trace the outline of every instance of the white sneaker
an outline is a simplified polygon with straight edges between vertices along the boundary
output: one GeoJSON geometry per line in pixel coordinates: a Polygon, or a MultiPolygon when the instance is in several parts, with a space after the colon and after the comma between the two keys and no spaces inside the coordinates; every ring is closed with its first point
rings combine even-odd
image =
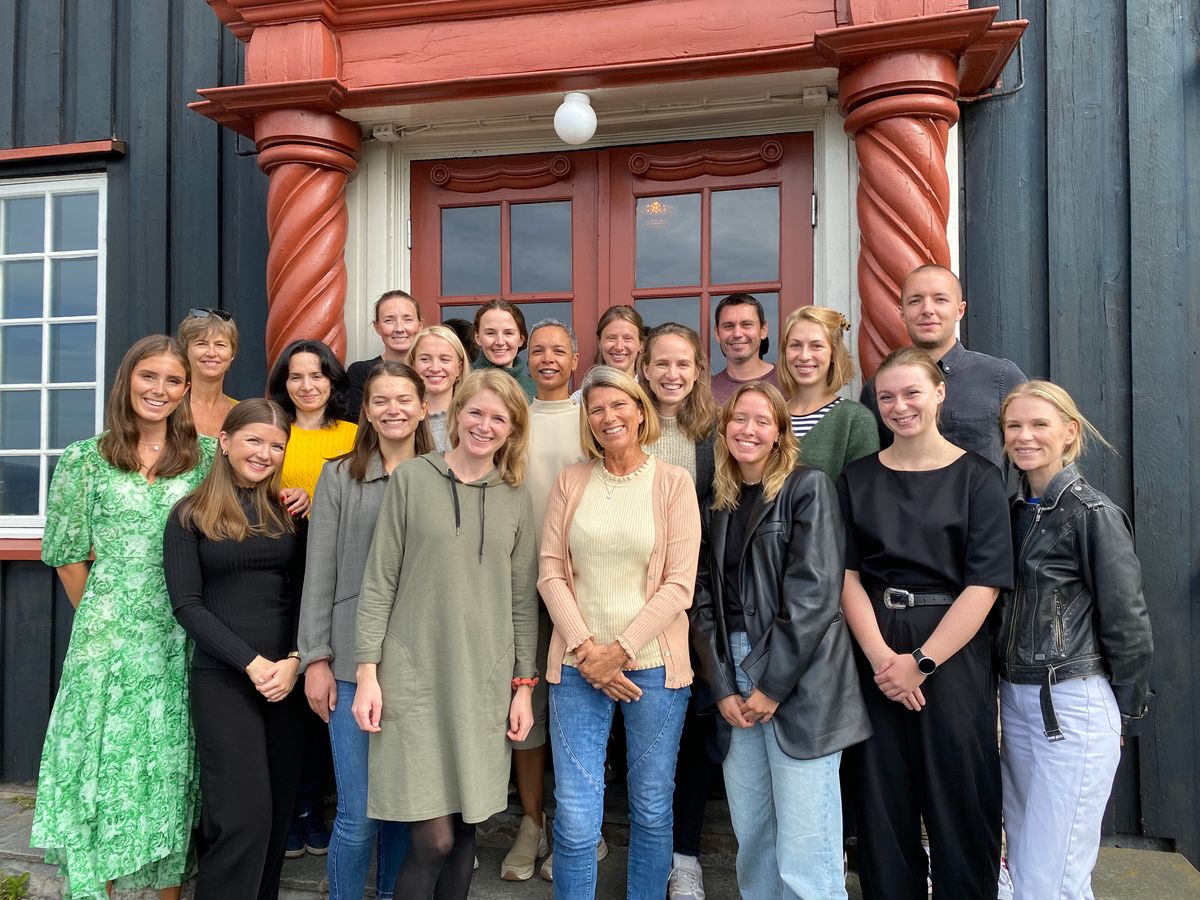
{"type": "MultiPolygon", "coordinates": [[[[543,862],[539,870],[539,877],[546,881],[553,882],[553,858],[554,854],[550,853],[543,862]]],[[[609,848],[602,834],[597,845],[597,861],[603,861],[609,854],[609,848]]]]}
{"type": "MultiPolygon", "coordinates": [[[[927,896],[932,897],[933,895],[933,885],[931,875],[931,868],[927,868],[927,896]]],[[[924,846],[924,850],[928,860],[930,857],[930,850],[928,846],[924,846]]]]}
{"type": "Polygon", "coordinates": [[[673,865],[668,884],[668,900],[704,900],[705,896],[701,866],[697,857],[673,853],[673,865]]]}
{"type": "Polygon", "coordinates": [[[998,891],[997,896],[998,900],[1014,900],[1014,885],[1009,870],[1006,858],[1001,857],[998,885],[998,891]]]}

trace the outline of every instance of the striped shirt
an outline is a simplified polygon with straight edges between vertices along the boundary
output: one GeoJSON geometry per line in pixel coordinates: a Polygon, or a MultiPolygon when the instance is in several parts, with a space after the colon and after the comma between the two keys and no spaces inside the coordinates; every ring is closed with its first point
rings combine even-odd
{"type": "Polygon", "coordinates": [[[810,413],[791,416],[791,429],[797,440],[801,440],[819,423],[823,417],[842,401],[842,397],[836,397],[833,401],[810,413]]]}

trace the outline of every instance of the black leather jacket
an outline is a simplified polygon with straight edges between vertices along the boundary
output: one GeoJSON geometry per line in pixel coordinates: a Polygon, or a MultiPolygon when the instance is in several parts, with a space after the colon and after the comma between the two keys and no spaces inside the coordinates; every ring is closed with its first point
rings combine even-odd
{"type": "MultiPolygon", "coordinates": [[[[1046,488],[1029,534],[1018,537],[1015,589],[1001,605],[997,652],[1000,676],[1015,684],[1043,684],[1042,709],[1048,738],[1056,731],[1049,686],[1057,681],[1101,674],[1110,680],[1121,715],[1123,733],[1133,733],[1147,710],[1151,693],[1148,682],[1152,653],[1152,634],[1129,519],[1108,497],[1087,483],[1073,463],[1058,473],[1046,488]]],[[[1024,481],[1010,503],[1014,522],[1025,502],[1027,487],[1024,481]]]]}
{"type": "MultiPolygon", "coordinates": [[[[810,759],[828,755],[869,738],[871,731],[852,654],[850,637],[839,606],[844,572],[844,533],[838,500],[832,481],[821,471],[801,466],[792,471],[772,502],[759,502],[751,515],[739,571],[746,630],[753,648],[740,665],[758,689],[780,703],[772,721],[781,750],[796,759],[810,759]]],[[[718,699],[738,692],[724,615],[722,574],[730,513],[710,509],[711,499],[703,508],[703,534],[689,636],[698,666],[693,692],[698,712],[712,711],[718,699]]],[[[731,728],[718,713],[716,740],[720,758],[727,754],[731,728]]]]}

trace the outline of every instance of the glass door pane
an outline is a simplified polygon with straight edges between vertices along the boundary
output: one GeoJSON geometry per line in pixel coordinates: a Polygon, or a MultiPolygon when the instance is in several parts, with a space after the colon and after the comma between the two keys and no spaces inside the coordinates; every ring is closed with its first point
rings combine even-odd
{"type": "Polygon", "coordinates": [[[697,193],[638,198],[636,206],[637,270],[635,283],[638,288],[699,285],[700,278],[701,222],[701,195],[697,193]]]}
{"type": "Polygon", "coordinates": [[[558,292],[569,293],[572,288],[572,237],[570,201],[511,204],[510,208],[510,243],[511,291],[516,294],[528,294],[558,292]]]}
{"type": "Polygon", "coordinates": [[[713,191],[711,195],[710,276],[712,284],[740,284],[778,280],[780,249],[780,207],[778,186],[751,189],[713,191]]]}
{"type": "Polygon", "coordinates": [[[479,206],[441,209],[441,295],[448,296],[499,294],[501,288],[500,217],[500,205],[479,206]]]}

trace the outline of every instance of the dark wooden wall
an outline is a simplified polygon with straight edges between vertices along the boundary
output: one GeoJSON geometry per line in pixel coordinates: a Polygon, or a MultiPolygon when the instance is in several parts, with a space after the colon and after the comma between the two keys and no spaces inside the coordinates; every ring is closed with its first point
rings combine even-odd
{"type": "Polygon", "coordinates": [[[1200,585],[1193,565],[1200,551],[1200,384],[1200,78],[1200,10],[1193,0],[1136,0],[1099,4],[1004,1],[999,18],[1027,17],[1022,85],[1017,60],[1008,66],[1002,96],[965,107],[963,118],[963,269],[968,305],[965,335],[968,345],[1014,359],[1028,374],[1051,378],[1069,389],[1087,415],[1116,447],[1117,454],[1094,450],[1082,461],[1089,478],[1132,514],[1156,640],[1153,685],[1157,692],[1157,710],[1143,737],[1127,745],[1107,823],[1110,833],[1158,838],[1200,864],[1200,814],[1195,787],[1200,771],[1200,585]]]}
{"type": "MultiPolygon", "coordinates": [[[[251,144],[185,108],[198,88],[237,83],[242,67],[241,49],[202,0],[10,0],[0,3],[0,149],[119,138],[128,144],[126,156],[84,163],[0,164],[0,179],[105,171],[108,185],[108,239],[105,371],[112,374],[128,344],[144,334],[172,330],[191,307],[222,307],[234,312],[244,339],[227,385],[234,396],[260,395],[265,371],[266,177],[258,171],[251,144]]],[[[40,746],[70,626],[70,606],[41,563],[5,561],[0,570],[0,780],[29,781],[36,777],[40,746]]]]}

